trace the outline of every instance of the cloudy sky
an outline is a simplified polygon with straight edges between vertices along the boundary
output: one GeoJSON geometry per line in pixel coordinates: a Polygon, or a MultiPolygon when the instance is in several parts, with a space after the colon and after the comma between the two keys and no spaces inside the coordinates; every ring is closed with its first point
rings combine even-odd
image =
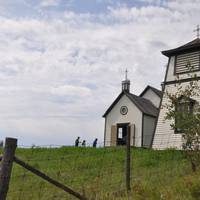
{"type": "Polygon", "coordinates": [[[20,144],[26,145],[37,144],[41,145],[58,144],[72,144],[76,137],[80,136],[90,142],[96,137],[103,141],[104,122],[102,115],[121,90],[121,82],[124,77],[124,71],[127,67],[129,72],[128,76],[131,81],[131,91],[136,94],[140,93],[147,84],[160,88],[160,84],[164,77],[167,58],[161,55],[160,51],[176,47],[195,38],[193,30],[200,21],[200,0],[173,0],[167,1],[163,0],[5,0],[0,0],[0,134],[0,139],[10,136],[18,138],[20,144]]]}

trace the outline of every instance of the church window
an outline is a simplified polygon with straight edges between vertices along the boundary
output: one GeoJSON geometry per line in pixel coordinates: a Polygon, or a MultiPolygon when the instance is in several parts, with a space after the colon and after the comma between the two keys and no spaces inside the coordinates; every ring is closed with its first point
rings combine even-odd
{"type": "Polygon", "coordinates": [[[183,98],[180,98],[178,103],[175,109],[176,109],[177,113],[177,115],[175,119],[175,133],[184,133],[184,131],[181,127],[183,126],[184,120],[186,116],[186,115],[191,114],[193,114],[194,110],[194,106],[195,102],[194,100],[189,98],[187,101],[183,100],[183,98]]]}
{"type": "Polygon", "coordinates": [[[126,106],[122,106],[120,109],[120,113],[123,115],[126,115],[128,112],[128,108],[126,106]]]}
{"type": "Polygon", "coordinates": [[[176,56],[175,65],[175,74],[187,73],[188,72],[192,71],[196,71],[200,70],[200,51],[197,51],[193,52],[182,54],[176,56]]]}

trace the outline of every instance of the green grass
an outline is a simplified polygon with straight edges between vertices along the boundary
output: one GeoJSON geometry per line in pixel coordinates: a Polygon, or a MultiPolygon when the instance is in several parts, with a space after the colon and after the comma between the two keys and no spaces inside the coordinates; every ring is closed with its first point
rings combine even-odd
{"type": "MultiPolygon", "coordinates": [[[[131,156],[131,192],[127,195],[125,187],[125,148],[98,148],[100,149],[86,148],[63,147],[61,148],[45,148],[23,149],[17,149],[16,156],[55,179],[79,192],[92,200],[124,200],[128,199],[139,200],[196,200],[200,199],[200,169],[196,173],[192,172],[190,164],[181,151],[173,150],[159,151],[140,149],[132,149],[131,156]]],[[[76,199],[59,189],[58,189],[22,168],[16,164],[14,164],[8,197],[8,200],[55,200],[76,199]]]]}

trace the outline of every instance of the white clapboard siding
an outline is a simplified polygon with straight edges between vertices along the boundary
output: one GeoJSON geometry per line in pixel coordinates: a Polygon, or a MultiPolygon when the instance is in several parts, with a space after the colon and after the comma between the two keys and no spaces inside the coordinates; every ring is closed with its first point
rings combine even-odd
{"type": "MultiPolygon", "coordinates": [[[[180,134],[175,134],[173,129],[172,129],[170,125],[172,122],[173,121],[166,120],[164,119],[167,111],[165,107],[162,106],[167,104],[165,103],[168,103],[168,100],[165,94],[163,97],[163,98],[161,107],[159,115],[153,142],[153,146],[151,146],[155,149],[159,149],[174,148],[181,149],[182,147],[183,140],[182,139],[182,135],[180,134]]],[[[177,89],[177,86],[174,84],[171,85],[167,85],[166,84],[164,93],[167,91],[171,93],[175,93],[177,89]]],[[[200,97],[198,96],[193,96],[192,99],[196,100],[197,104],[198,103],[200,102],[200,97]]],[[[190,83],[186,82],[188,83],[182,83],[183,88],[190,83]]],[[[199,85],[200,88],[200,83],[198,83],[199,85]]]]}

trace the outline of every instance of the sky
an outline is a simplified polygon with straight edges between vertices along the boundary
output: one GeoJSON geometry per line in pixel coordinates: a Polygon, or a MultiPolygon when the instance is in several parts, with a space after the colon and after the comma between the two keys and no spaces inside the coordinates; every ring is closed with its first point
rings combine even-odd
{"type": "Polygon", "coordinates": [[[97,137],[101,146],[103,141],[104,129],[104,120],[102,116],[109,106],[121,91],[121,82],[124,78],[124,70],[129,69],[128,77],[131,82],[131,93],[140,94],[147,85],[151,85],[159,89],[164,78],[167,59],[160,51],[178,47],[194,39],[196,35],[193,31],[200,22],[200,0],[194,0],[5,0],[0,0],[0,135],[0,141],[7,137],[17,137],[19,145],[29,146],[33,144],[38,145],[72,145],[78,135],[89,144],[97,137]]]}

